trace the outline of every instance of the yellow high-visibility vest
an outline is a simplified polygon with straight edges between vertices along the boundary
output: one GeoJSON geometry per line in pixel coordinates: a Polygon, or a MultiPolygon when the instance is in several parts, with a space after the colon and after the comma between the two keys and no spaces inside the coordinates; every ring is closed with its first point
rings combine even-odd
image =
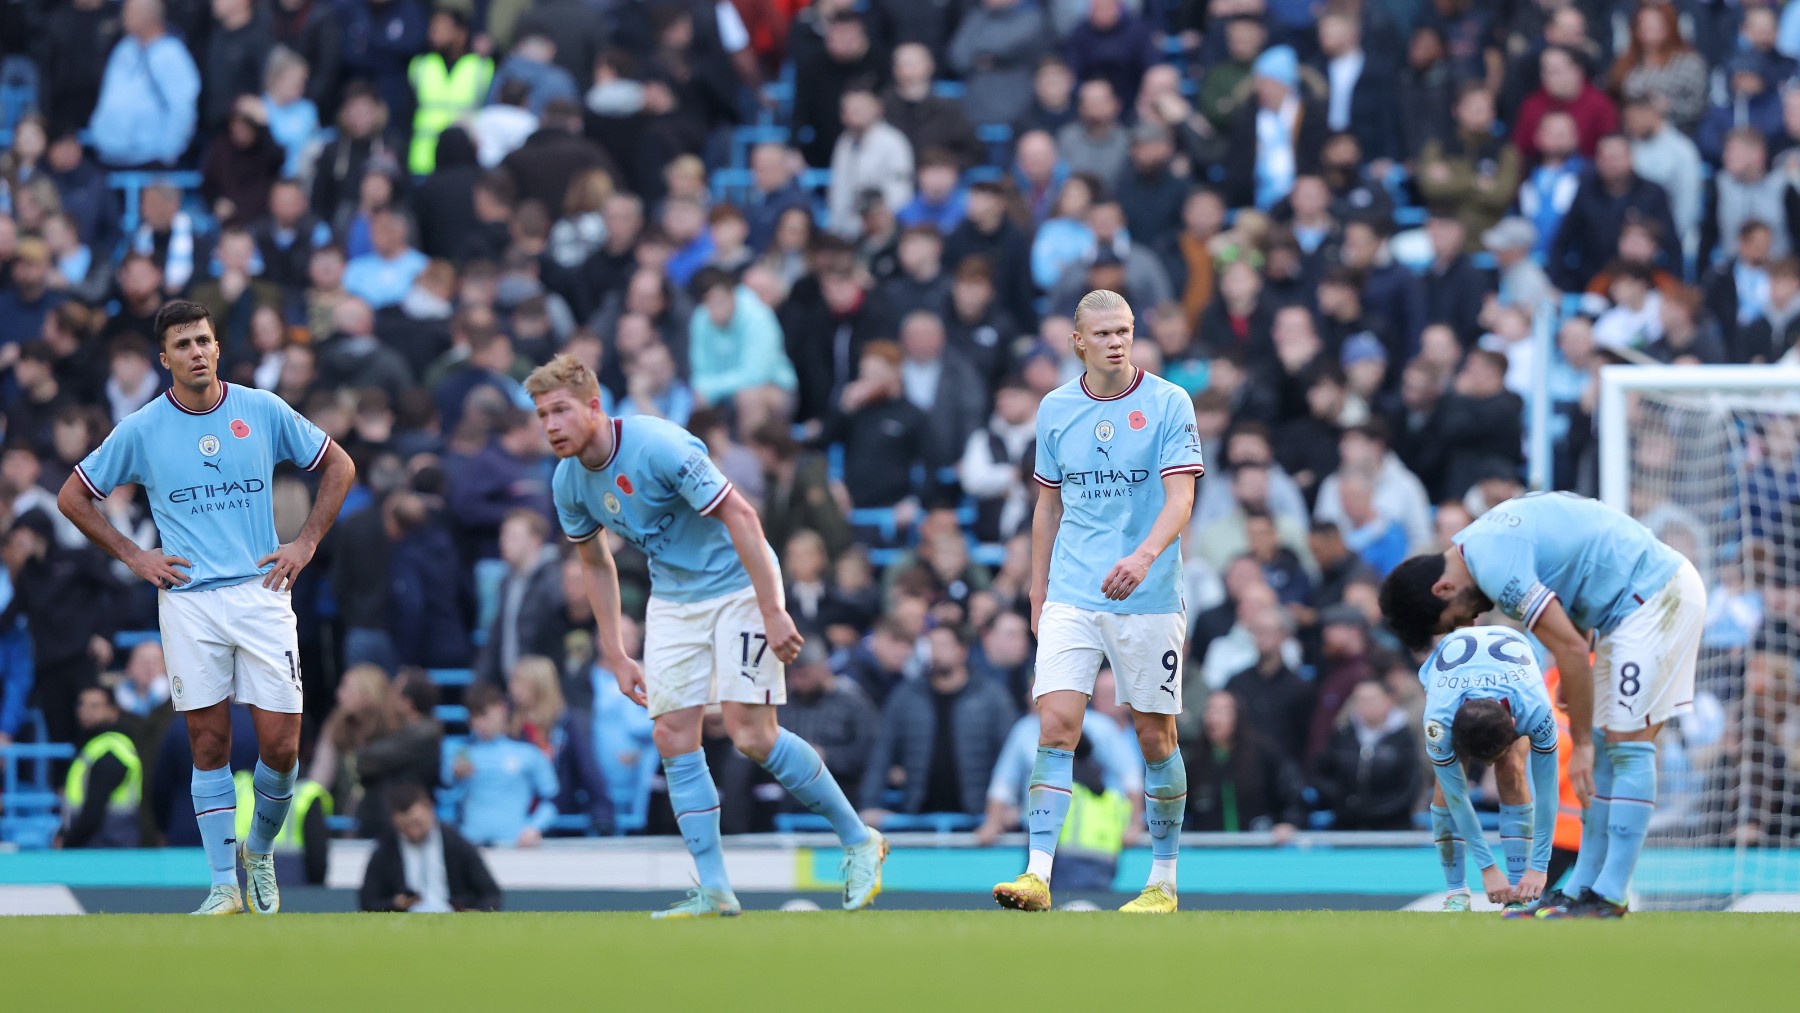
{"type": "MultiPolygon", "coordinates": [[[[323,815],[330,817],[334,811],[332,795],[319,783],[310,779],[301,779],[296,785],[286,821],[272,845],[277,852],[299,852],[305,848],[304,826],[309,810],[315,805],[323,805],[323,815]]],[[[233,777],[237,800],[236,805],[237,834],[240,840],[247,840],[254,815],[255,796],[253,774],[248,771],[238,771],[233,777]]]]}
{"type": "Polygon", "coordinates": [[[472,53],[463,55],[453,67],[447,67],[443,58],[435,53],[426,53],[414,58],[409,65],[408,78],[418,103],[413,123],[413,132],[409,155],[409,169],[415,175],[425,175],[434,171],[438,136],[463,114],[481,106],[486,98],[495,69],[491,58],[472,53]]]}
{"type": "Polygon", "coordinates": [[[108,807],[115,810],[135,809],[141,800],[142,780],[142,766],[136,746],[128,736],[118,732],[105,732],[91,738],[81,749],[69,769],[65,783],[65,800],[72,809],[79,810],[85,802],[88,778],[93,764],[106,755],[114,755],[126,768],[126,777],[108,800],[108,807]]]}
{"type": "Polygon", "coordinates": [[[1111,790],[1097,795],[1078,783],[1071,787],[1070,807],[1059,840],[1059,853],[1115,860],[1122,850],[1125,829],[1130,817],[1130,804],[1121,793],[1111,790]]]}

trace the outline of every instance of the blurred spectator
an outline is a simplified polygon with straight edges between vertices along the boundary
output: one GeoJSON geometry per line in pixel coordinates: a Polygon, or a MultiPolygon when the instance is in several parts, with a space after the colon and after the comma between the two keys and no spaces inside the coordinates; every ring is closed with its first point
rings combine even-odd
{"type": "Polygon", "coordinates": [[[555,99],[546,104],[537,130],[501,161],[500,169],[514,182],[516,199],[520,204],[535,200],[547,208],[561,208],[573,181],[589,170],[602,169],[615,179],[621,178],[619,172],[606,150],[584,137],[581,107],[570,101],[555,99]]]}
{"type": "Polygon", "coordinates": [[[985,812],[986,789],[1015,713],[1004,689],[993,682],[971,681],[967,665],[968,648],[960,632],[941,626],[930,633],[930,664],[925,678],[903,682],[887,701],[862,785],[865,819],[878,826],[889,808],[902,813],[947,812],[978,816],[985,812]],[[897,805],[886,801],[890,791],[897,795],[897,805]]]}
{"type": "Polygon", "coordinates": [[[842,131],[838,135],[830,160],[831,181],[827,199],[831,229],[844,238],[855,239],[862,231],[858,206],[866,192],[875,192],[889,209],[900,209],[912,199],[914,152],[905,135],[884,120],[882,100],[870,89],[858,84],[844,90],[841,106],[842,131]]]}
{"type": "Polygon", "coordinates": [[[762,466],[765,485],[763,508],[765,534],[771,545],[786,545],[793,535],[803,530],[815,531],[824,541],[829,555],[836,558],[852,543],[850,529],[833,489],[827,463],[822,455],[804,449],[781,422],[772,420],[764,423],[750,434],[750,445],[762,466]]]}
{"type": "Polygon", "coordinates": [[[5,536],[1,558],[12,579],[13,596],[4,613],[0,613],[0,629],[11,629],[21,617],[32,635],[34,678],[32,704],[42,711],[51,742],[73,742],[77,725],[77,703],[83,690],[96,684],[99,672],[112,658],[111,636],[119,616],[111,607],[115,583],[104,557],[91,544],[69,549],[58,544],[50,517],[38,509],[17,516],[5,536]]]}
{"type": "Polygon", "coordinates": [[[439,693],[422,669],[404,669],[384,692],[385,723],[376,725],[384,730],[370,737],[350,759],[362,788],[361,802],[356,809],[359,833],[366,838],[378,834],[389,793],[400,794],[407,786],[427,791],[438,784],[441,761],[440,741],[442,730],[434,715],[439,693]]]}
{"type": "Polygon", "coordinates": [[[1321,53],[1322,70],[1327,82],[1327,125],[1332,132],[1354,132],[1366,158],[1374,160],[1394,160],[1400,153],[1401,131],[1398,96],[1391,57],[1370,61],[1364,48],[1361,25],[1354,15],[1342,12],[1325,14],[1318,22],[1318,42],[1321,53]]]}
{"type": "Polygon", "coordinates": [[[1336,729],[1315,761],[1312,783],[1320,809],[1333,815],[1333,830],[1402,830],[1412,828],[1411,814],[1417,804],[1423,772],[1418,761],[1416,742],[1404,711],[1399,709],[1384,682],[1372,678],[1359,684],[1346,703],[1347,720],[1336,729]]]}
{"type": "Polygon", "coordinates": [[[1129,162],[1130,146],[1128,131],[1120,119],[1122,104],[1114,87],[1103,78],[1083,81],[1079,89],[1076,120],[1063,126],[1056,134],[1056,148],[1069,172],[1090,174],[1101,183],[1101,192],[1114,192],[1123,179],[1129,162]]]}
{"type": "Polygon", "coordinates": [[[1042,132],[1055,136],[1077,118],[1075,95],[1077,82],[1067,63],[1056,53],[1048,53],[1039,58],[1032,79],[1032,90],[1029,105],[1013,122],[1015,134],[1021,137],[1032,132],[1042,132]]]}
{"type": "Polygon", "coordinates": [[[1633,169],[1630,142],[1624,135],[1610,134],[1598,140],[1593,171],[1585,175],[1567,211],[1551,251],[1549,269],[1565,290],[1579,290],[1582,282],[1598,273],[1619,247],[1620,234],[1627,223],[1640,222],[1652,227],[1666,263],[1681,264],[1680,236],[1670,211],[1668,197],[1661,187],[1637,175],[1633,169]]]}
{"type": "Polygon", "coordinates": [[[467,745],[454,751],[447,759],[443,780],[448,785],[444,804],[462,833],[475,843],[497,846],[536,847],[557,814],[555,801],[560,789],[554,768],[542,749],[507,735],[511,713],[507,696],[490,684],[478,684],[467,693],[471,738],[467,745]]]}
{"type": "Polygon", "coordinates": [[[1242,104],[1228,130],[1232,145],[1225,165],[1226,187],[1233,206],[1253,205],[1266,211],[1290,193],[1297,175],[1317,172],[1328,126],[1328,113],[1322,104],[1307,97],[1301,87],[1297,57],[1289,46],[1273,46],[1256,59],[1253,74],[1255,101],[1242,104]]]}
{"type": "Polygon", "coordinates": [[[1454,391],[1445,397],[1433,427],[1443,448],[1444,474],[1434,492],[1434,499],[1460,496],[1480,479],[1496,475],[1515,476],[1522,465],[1523,403],[1519,397],[1504,388],[1506,364],[1504,355],[1479,349],[1471,353],[1456,377],[1454,391]]]}
{"type": "Polygon", "coordinates": [[[1231,693],[1220,691],[1208,697],[1204,707],[1201,739],[1184,752],[1189,784],[1189,799],[1185,825],[1197,832],[1270,832],[1279,844],[1292,836],[1301,817],[1299,779],[1294,763],[1243,719],[1237,700],[1231,693]]]}
{"type": "Polygon", "coordinates": [[[487,97],[495,72],[492,58],[472,50],[472,31],[468,14],[459,8],[438,7],[431,13],[426,38],[430,50],[412,58],[407,67],[407,80],[418,102],[413,119],[408,167],[414,175],[430,174],[435,167],[437,136],[464,114],[480,107],[487,97]]]}
{"type": "Polygon", "coordinates": [[[1302,756],[1313,706],[1314,691],[1299,676],[1284,657],[1284,645],[1292,632],[1292,620],[1281,609],[1257,609],[1246,614],[1240,609],[1240,622],[1247,628],[1255,648],[1255,662],[1228,679],[1223,687],[1241,706],[1245,722],[1278,748],[1281,756],[1302,756]]]}
{"type": "Polygon", "coordinates": [[[377,212],[370,221],[371,251],[351,259],[346,266],[343,284],[347,291],[377,310],[400,303],[428,262],[426,255],[410,245],[407,220],[397,211],[384,209],[377,212]]]}
{"type": "Polygon", "coordinates": [[[109,166],[120,168],[173,164],[185,153],[195,133],[202,84],[199,71],[185,46],[167,31],[162,0],[128,0],[120,10],[125,34],[109,55],[89,127],[99,158],[109,166]]]}
{"type": "Polygon", "coordinates": [[[1022,380],[1015,378],[1002,383],[996,395],[994,411],[985,426],[969,435],[956,468],[963,491],[976,500],[975,536],[983,542],[1002,542],[1025,527],[1029,519],[1030,495],[1024,477],[1029,452],[1036,442],[1036,400],[1022,380]]]}
{"type": "Polygon", "coordinates": [[[130,651],[123,678],[114,690],[117,705],[125,713],[145,719],[170,700],[170,686],[160,643],[147,641],[136,646],[130,651]]]}
{"type": "Polygon", "coordinates": [[[978,429],[989,408],[984,383],[972,364],[957,351],[947,348],[943,324],[935,314],[922,310],[909,314],[900,324],[899,333],[903,357],[900,370],[904,398],[920,411],[925,421],[923,459],[928,468],[952,467],[961,456],[970,436],[978,429]]]}
{"type": "Polygon", "coordinates": [[[296,54],[310,69],[305,92],[308,101],[314,105],[316,112],[337,108],[342,81],[340,77],[343,40],[342,23],[334,11],[322,10],[320,0],[277,0],[272,11],[271,32],[274,40],[296,54]]]}
{"type": "MultiPolygon", "coordinates": [[[[376,90],[365,84],[352,83],[346,87],[336,120],[337,136],[322,149],[314,162],[311,206],[324,221],[335,222],[355,205],[363,176],[370,171],[397,172],[401,166],[400,154],[388,135],[391,107],[376,90]]],[[[380,5],[405,9],[413,0],[381,0],[380,5]]]]}
{"type": "Polygon", "coordinates": [[[1639,177],[1662,187],[1667,193],[1677,241],[1689,254],[1697,252],[1702,206],[1703,179],[1701,158],[1692,141],[1667,121],[1659,101],[1652,97],[1628,101],[1624,108],[1624,129],[1631,142],[1633,169],[1639,177]]]}
{"type": "Polygon", "coordinates": [[[781,726],[812,744],[834,778],[841,783],[862,784],[878,732],[880,714],[854,681],[838,679],[827,662],[827,649],[818,641],[809,639],[788,669],[788,703],[780,710],[781,726]]]}
{"type": "Polygon", "coordinates": [[[950,67],[966,84],[965,110],[969,119],[978,124],[1012,124],[1025,114],[1032,95],[1031,83],[1038,59],[1045,53],[1049,36],[1041,7],[1023,0],[984,0],[965,11],[948,45],[947,60],[950,67]]]}
{"type": "Polygon", "coordinates": [[[1492,93],[1479,86],[1465,86],[1454,106],[1455,129],[1441,138],[1427,143],[1421,151],[1417,183],[1421,194],[1431,206],[1451,212],[1462,221],[1469,236],[1475,236],[1496,223],[1515,198],[1521,176],[1521,158],[1517,150],[1493,133],[1494,102],[1492,93]]]}
{"type": "Polygon", "coordinates": [[[1352,472],[1361,474],[1372,482],[1375,510],[1404,529],[1405,544],[1420,552],[1430,539],[1431,513],[1426,488],[1389,446],[1386,422],[1373,420],[1362,425],[1346,429],[1338,440],[1340,470],[1324,479],[1319,490],[1313,515],[1315,521],[1345,525],[1347,519],[1339,490],[1340,476],[1352,472]]]}
{"type": "Polygon", "coordinates": [[[89,686],[80,691],[77,711],[82,743],[68,771],[64,793],[68,820],[57,841],[61,848],[129,848],[139,846],[139,808],[143,793],[143,765],[136,745],[120,729],[121,712],[112,690],[101,686],[89,686]]]}
{"type": "Polygon", "coordinates": [[[1482,246],[1493,255],[1498,274],[1496,296],[1499,305],[1519,308],[1533,315],[1555,305],[1558,293],[1548,276],[1531,256],[1533,250],[1538,244],[1538,234],[1534,224],[1523,218],[1509,216],[1481,235],[1482,246]]]}
{"type": "Polygon", "coordinates": [[[1754,130],[1740,127],[1726,136],[1722,170],[1713,179],[1714,204],[1701,243],[1703,254],[1716,261],[1736,255],[1736,241],[1744,225],[1755,220],[1771,228],[1769,256],[1776,258],[1787,256],[1792,248],[1789,209],[1793,196],[1793,176],[1787,173],[1777,175],[1769,171],[1766,140],[1754,130]]]}
{"type": "Polygon", "coordinates": [[[916,154],[938,149],[950,153],[961,167],[966,168],[985,160],[985,152],[961,103],[932,94],[933,77],[936,71],[932,52],[926,45],[910,42],[895,48],[892,61],[893,83],[882,97],[886,121],[903,134],[916,154]]]}
{"type": "Polygon", "coordinates": [[[872,45],[863,16],[848,9],[847,3],[835,13],[812,22],[817,26],[813,42],[805,38],[806,29],[796,32],[794,43],[795,80],[808,82],[805,87],[796,89],[793,112],[794,141],[809,165],[822,168],[831,164],[836,143],[845,128],[840,102],[854,83],[872,92],[886,68],[887,60],[872,45]]]}
{"type": "Polygon", "coordinates": [[[1118,182],[1118,202],[1124,212],[1133,240],[1147,247],[1160,247],[1175,233],[1183,218],[1183,207],[1188,191],[1188,181],[1175,175],[1171,166],[1175,151],[1168,129],[1156,124],[1141,124],[1132,131],[1129,153],[1130,169],[1118,182]]]}
{"type": "Polygon", "coordinates": [[[533,115],[540,115],[548,102],[555,100],[575,101],[579,98],[573,76],[557,62],[558,45],[554,37],[547,32],[531,29],[515,36],[510,53],[500,65],[493,78],[485,99],[490,104],[498,99],[507,84],[517,80],[527,86],[527,106],[533,115]]]}
{"type": "Polygon", "coordinates": [[[1732,130],[1753,129],[1771,143],[1783,134],[1783,115],[1781,95],[1770,87],[1764,62],[1753,53],[1739,52],[1722,67],[1728,85],[1722,102],[1715,102],[1706,112],[1699,126],[1696,141],[1702,155],[1715,165],[1721,161],[1727,136],[1732,130]]]}
{"type": "Polygon", "coordinates": [[[1538,126],[1550,113],[1561,112],[1570,115],[1575,135],[1574,149],[1591,159],[1601,138],[1618,130],[1618,111],[1612,100],[1590,83],[1588,71],[1575,51],[1559,46],[1545,49],[1539,61],[1541,88],[1526,98],[1520,108],[1514,130],[1514,142],[1527,160],[1539,157],[1541,141],[1538,136],[1538,126]]]}
{"type": "Polygon", "coordinates": [[[1649,98],[1655,99],[1680,129],[1690,131],[1697,125],[1707,105],[1707,63],[1682,36],[1675,9],[1672,5],[1645,5],[1632,15],[1630,40],[1627,50],[1613,65],[1610,76],[1612,90],[1627,102],[1649,98]]]}
{"type": "Polygon", "coordinates": [[[912,471],[926,461],[929,420],[905,394],[902,351],[893,342],[875,341],[863,347],[857,379],[844,387],[839,405],[825,425],[824,441],[844,443],[844,483],[852,504],[858,507],[890,507],[918,492],[912,471]]]}
{"type": "Polygon", "coordinates": [[[1766,304],[1757,318],[1740,327],[1734,357],[1737,361],[1759,363],[1777,361],[1800,341],[1800,262],[1792,258],[1784,258],[1773,263],[1768,268],[1766,304]]]}
{"type": "Polygon", "coordinates": [[[11,285],[0,291],[0,356],[11,357],[23,342],[33,339],[43,330],[45,319],[53,309],[67,300],[67,295],[48,288],[52,270],[51,251],[43,241],[35,237],[27,237],[19,241],[16,255],[11,262],[11,285]]]}
{"type": "Polygon", "coordinates": [[[791,209],[810,210],[810,200],[796,179],[792,162],[795,157],[790,149],[777,144],[759,144],[751,150],[750,159],[752,185],[744,211],[749,228],[748,245],[758,252],[766,251],[775,238],[777,224],[785,212],[791,209]]]}
{"type": "Polygon", "coordinates": [[[510,512],[501,524],[499,542],[500,558],[508,567],[497,591],[498,606],[478,657],[476,672],[482,680],[498,685],[526,656],[552,656],[561,652],[564,629],[557,620],[562,610],[562,567],[554,546],[546,544],[550,531],[549,523],[541,513],[521,509],[510,512]]]}
{"type": "Polygon", "coordinates": [[[376,664],[351,665],[340,677],[335,693],[335,704],[319,733],[306,777],[324,786],[333,796],[337,811],[348,814],[360,812],[364,792],[359,769],[359,754],[364,747],[392,730],[395,714],[389,703],[390,688],[387,673],[376,664]]]}
{"type": "Polygon", "coordinates": [[[499,910],[502,893],[478,851],[451,826],[439,823],[430,796],[419,787],[408,785],[396,790],[385,814],[392,817],[370,858],[358,898],[363,911],[434,913],[499,910]]]}
{"type": "MultiPolygon", "coordinates": [[[[741,414],[754,415],[747,402],[754,400],[768,406],[783,404],[796,385],[794,370],[783,351],[784,337],[775,315],[749,289],[734,283],[730,274],[717,268],[706,268],[695,277],[692,287],[696,306],[689,329],[693,391],[709,404],[736,403],[741,414]]],[[[770,407],[762,407],[762,418],[774,413],[770,407]]]]}
{"type": "Polygon", "coordinates": [[[1065,34],[1061,53],[1078,81],[1105,80],[1121,105],[1128,109],[1135,104],[1138,89],[1146,70],[1158,60],[1151,26],[1121,0],[1090,0],[1086,18],[1065,34]]]}
{"type": "Polygon", "coordinates": [[[211,0],[214,23],[205,35],[205,49],[201,80],[201,129],[208,133],[223,129],[229,117],[236,114],[239,96],[259,94],[264,83],[264,73],[273,44],[265,14],[250,0],[211,0]]]}

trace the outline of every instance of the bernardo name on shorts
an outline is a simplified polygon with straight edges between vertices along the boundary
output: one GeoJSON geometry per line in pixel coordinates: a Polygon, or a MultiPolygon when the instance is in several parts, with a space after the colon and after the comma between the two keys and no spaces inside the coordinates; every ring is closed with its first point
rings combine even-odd
{"type": "Polygon", "coordinates": [[[254,494],[263,492],[267,486],[265,480],[253,478],[178,488],[168,493],[169,503],[190,505],[190,515],[195,515],[250,508],[254,494]]]}

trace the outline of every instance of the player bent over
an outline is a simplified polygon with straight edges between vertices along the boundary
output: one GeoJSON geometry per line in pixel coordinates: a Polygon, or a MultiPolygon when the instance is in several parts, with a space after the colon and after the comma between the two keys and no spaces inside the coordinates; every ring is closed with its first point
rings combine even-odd
{"type": "Polygon", "coordinates": [[[174,376],[171,389],[120,422],[103,443],[78,464],[58,495],[59,509],[92,541],[158,588],[159,620],[175,710],[185,712],[194,761],[190,791],[213,885],[197,915],[230,915],[243,910],[236,863],[243,859],[252,911],[272,915],[280,909],[272,850],[290,807],[296,776],[303,696],[291,588],[337,515],[356,470],[346,452],[272,393],[225,384],[218,376],[220,345],[206,307],[176,300],[161,307],[153,324],[162,364],[174,376]],[[274,466],[283,459],[323,474],[307,520],[295,541],[281,545],[275,531],[271,493],[274,466]],[[237,841],[229,704],[234,699],[250,708],[260,751],[254,775],[255,807],[247,840],[237,841]],[[164,546],[143,551],[111,525],[95,503],[128,482],[143,487],[164,546]]]}
{"type": "Polygon", "coordinates": [[[1029,867],[1021,877],[994,887],[994,898],[1004,907],[1037,912],[1051,907],[1050,881],[1055,847],[1070,807],[1074,752],[1102,658],[1115,672],[1117,702],[1129,706],[1145,760],[1145,815],[1153,851],[1152,871],[1140,896],[1121,909],[1132,913],[1167,913],[1177,910],[1177,849],[1186,801],[1186,775],[1176,738],[1175,718],[1181,711],[1186,608],[1180,593],[1180,533],[1190,521],[1197,477],[1204,472],[1192,403],[1180,388],[1129,364],[1135,319],[1125,299],[1114,291],[1096,290],[1082,297],[1075,315],[1074,349],[1085,365],[1085,375],[1047,394],[1038,411],[1035,478],[1040,486],[1032,527],[1032,627],[1039,640],[1034,693],[1042,719],[1039,746],[1028,790],[1029,867]]]}
{"type": "Polygon", "coordinates": [[[726,877],[720,837],[720,799],[700,748],[703,711],[719,702],[727,729],[737,748],[769,771],[794,797],[828,820],[844,845],[845,910],[863,909],[879,895],[887,844],[880,833],[864,825],[814,748],[777,724],[776,706],[785,702],[784,665],[797,655],[803,641],[785,608],[779,569],[755,511],[714,466],[703,443],[672,423],[656,418],[609,419],[601,409],[599,384],[591,372],[572,356],[560,355],[530,375],[525,385],[558,463],[553,480],[554,499],[566,536],[577,545],[598,627],[602,660],[616,675],[621,692],[649,710],[678,826],[699,871],[700,883],[686,900],[654,917],[734,916],[741,910],[726,877]],[[646,620],[643,669],[624,654],[617,573],[602,527],[642,550],[649,559],[652,589],[646,620]]]}
{"type": "Polygon", "coordinates": [[[1462,842],[1473,851],[1487,897],[1518,912],[1542,894],[1550,862],[1558,800],[1557,724],[1554,709],[1530,644],[1523,635],[1505,626],[1479,626],[1460,630],[1444,638],[1419,671],[1427,695],[1423,732],[1437,782],[1431,809],[1432,830],[1449,892],[1444,910],[1469,910],[1462,842]],[[1494,765],[1501,795],[1500,836],[1505,865],[1504,875],[1495,863],[1472,804],[1463,768],[1465,761],[1494,765]],[[1530,792],[1523,791],[1526,739],[1529,743],[1530,792]]]}
{"type": "Polygon", "coordinates": [[[1447,552],[1408,559],[1392,572],[1382,588],[1381,607],[1396,635],[1418,650],[1434,636],[1468,625],[1494,606],[1526,625],[1555,656],[1569,713],[1571,745],[1568,775],[1579,797],[1588,800],[1579,855],[1562,896],[1545,895],[1536,913],[1543,918],[1625,916],[1629,883],[1649,826],[1657,791],[1656,736],[1667,719],[1691,710],[1698,651],[1706,613],[1706,589],[1694,565],[1630,517],[1597,501],[1564,493],[1526,495],[1500,504],[1454,536],[1447,552]],[[1591,661],[1588,643],[1589,632],[1597,635],[1591,661]]]}

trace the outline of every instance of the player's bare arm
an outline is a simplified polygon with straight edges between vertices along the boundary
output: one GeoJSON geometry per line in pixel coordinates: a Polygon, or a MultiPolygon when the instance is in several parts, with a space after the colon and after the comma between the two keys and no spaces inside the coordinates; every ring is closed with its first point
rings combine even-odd
{"type": "Polygon", "coordinates": [[[1031,580],[1029,590],[1030,614],[1030,627],[1034,636],[1038,635],[1039,620],[1046,598],[1051,557],[1064,510],[1059,489],[1039,484],[1031,532],[1031,580]]]}
{"type": "Polygon", "coordinates": [[[1155,561],[1179,536],[1189,523],[1194,503],[1196,482],[1192,473],[1183,472],[1169,475],[1162,479],[1165,501],[1149,534],[1133,553],[1115,564],[1102,583],[1102,592],[1109,600],[1124,600],[1141,585],[1155,561]]]}
{"type": "Polygon", "coordinates": [[[58,494],[57,501],[60,511],[92,542],[128,567],[132,572],[160,589],[169,589],[189,583],[190,578],[182,568],[191,568],[193,564],[187,559],[141,548],[111,525],[78,476],[72,473],[58,494]]]}
{"type": "Polygon", "coordinates": [[[1584,802],[1592,796],[1594,752],[1592,737],[1594,689],[1588,639],[1573,623],[1560,602],[1552,600],[1531,631],[1553,655],[1562,674],[1561,684],[1569,716],[1572,745],[1568,775],[1577,794],[1584,802]]]}
{"type": "Polygon", "coordinates": [[[602,531],[577,546],[577,553],[582,563],[586,590],[598,629],[598,647],[601,660],[614,674],[621,692],[640,706],[647,706],[644,675],[640,666],[625,653],[620,625],[620,594],[616,564],[607,541],[607,534],[602,531]]]}
{"type": "Polygon", "coordinates": [[[298,575],[311,561],[319,544],[336,519],[356,473],[354,463],[346,452],[333,441],[326,453],[325,461],[321,464],[322,479],[307,519],[296,538],[258,561],[258,566],[275,564],[263,580],[263,587],[277,591],[291,591],[298,575]]]}
{"type": "Polygon", "coordinates": [[[782,664],[790,663],[797,657],[804,640],[784,605],[777,570],[767,550],[766,537],[755,509],[733,488],[709,516],[725,524],[739,558],[749,576],[763,617],[768,644],[782,664]]]}

